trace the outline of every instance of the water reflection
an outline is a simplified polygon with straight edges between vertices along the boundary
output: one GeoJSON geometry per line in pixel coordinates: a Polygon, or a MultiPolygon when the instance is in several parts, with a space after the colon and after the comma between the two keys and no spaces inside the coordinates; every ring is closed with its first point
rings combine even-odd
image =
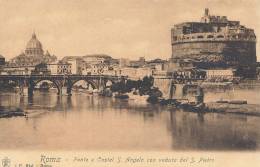
{"type": "Polygon", "coordinates": [[[259,118],[250,118],[248,122],[248,116],[234,115],[229,115],[212,113],[208,114],[186,113],[188,112],[177,111],[179,112],[170,112],[170,118],[168,124],[168,129],[172,135],[172,148],[177,149],[184,150],[182,149],[192,150],[196,149],[201,150],[242,150],[246,149],[251,150],[259,149],[259,133],[255,128],[252,121],[259,118]]]}
{"type": "Polygon", "coordinates": [[[260,137],[260,133],[258,129],[260,125],[260,118],[240,115],[211,113],[204,114],[187,112],[163,106],[139,103],[133,100],[129,101],[83,94],[73,94],[73,96],[59,96],[54,93],[48,93],[36,92],[32,98],[17,95],[13,93],[4,93],[0,94],[0,105],[10,105],[19,107],[30,113],[29,119],[20,118],[0,119],[0,149],[15,149],[19,148],[28,149],[63,149],[128,150],[259,150],[260,137]]]}

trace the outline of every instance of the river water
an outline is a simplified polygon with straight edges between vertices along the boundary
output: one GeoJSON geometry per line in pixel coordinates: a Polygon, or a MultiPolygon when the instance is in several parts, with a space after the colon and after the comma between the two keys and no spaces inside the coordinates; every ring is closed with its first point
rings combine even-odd
{"type": "MultiPolygon", "coordinates": [[[[260,146],[260,117],[231,114],[210,113],[202,114],[183,111],[164,106],[146,104],[139,100],[121,100],[112,98],[95,96],[82,93],[75,93],[70,97],[65,95],[60,97],[54,92],[39,92],[35,91],[33,98],[29,98],[26,96],[21,96],[15,93],[0,93],[0,105],[5,106],[16,106],[21,108],[30,113],[28,118],[21,117],[5,118],[0,119],[0,149],[5,149],[18,150],[22,149],[33,150],[37,149],[50,150],[119,150],[123,151],[130,150],[148,151],[191,150],[259,150],[260,146]]],[[[205,93],[206,101],[212,101],[220,98],[227,99],[231,99],[238,98],[247,99],[249,103],[256,103],[260,104],[260,98],[259,89],[241,89],[237,90],[233,90],[209,92],[205,93]]]]}

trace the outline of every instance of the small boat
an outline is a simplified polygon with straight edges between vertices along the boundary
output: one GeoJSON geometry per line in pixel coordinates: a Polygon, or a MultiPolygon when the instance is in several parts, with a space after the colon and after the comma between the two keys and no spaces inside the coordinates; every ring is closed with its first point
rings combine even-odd
{"type": "Polygon", "coordinates": [[[221,100],[217,100],[216,103],[228,103],[229,101],[228,100],[224,100],[220,99],[221,100]]]}
{"type": "Polygon", "coordinates": [[[126,94],[129,96],[129,100],[132,100],[138,103],[147,103],[147,99],[149,98],[149,95],[142,95],[142,96],[133,92],[129,93],[126,94]]]}
{"type": "Polygon", "coordinates": [[[177,106],[181,104],[182,103],[176,100],[178,99],[159,99],[159,103],[162,105],[168,105],[173,106],[177,106]]]}
{"type": "Polygon", "coordinates": [[[0,118],[7,118],[19,116],[26,116],[26,114],[22,109],[15,107],[10,107],[0,106],[0,118]]]}
{"type": "Polygon", "coordinates": [[[156,96],[149,96],[147,100],[147,102],[151,103],[152,104],[158,103],[159,101],[158,97],[156,96]]]}
{"type": "Polygon", "coordinates": [[[93,95],[97,95],[101,92],[97,89],[94,89],[92,92],[93,95]]]}
{"type": "Polygon", "coordinates": [[[184,109],[188,111],[195,112],[204,112],[205,108],[205,104],[204,103],[196,104],[193,102],[190,102],[186,103],[182,103],[177,107],[184,109]]]}
{"type": "Polygon", "coordinates": [[[130,97],[128,95],[124,94],[117,94],[113,97],[121,99],[128,99],[130,97]]]}
{"type": "Polygon", "coordinates": [[[247,100],[232,100],[227,103],[231,104],[247,104],[247,100]]]}
{"type": "Polygon", "coordinates": [[[93,94],[91,93],[93,92],[87,89],[78,89],[78,92],[83,93],[93,94]]]}
{"type": "Polygon", "coordinates": [[[52,91],[57,91],[57,88],[51,87],[50,86],[49,91],[54,92],[52,91]]]}

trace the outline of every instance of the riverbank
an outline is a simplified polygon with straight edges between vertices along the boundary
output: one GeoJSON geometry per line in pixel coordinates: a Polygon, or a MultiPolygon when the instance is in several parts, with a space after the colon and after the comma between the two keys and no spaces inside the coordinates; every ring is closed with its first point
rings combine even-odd
{"type": "Polygon", "coordinates": [[[184,100],[173,99],[169,99],[171,100],[165,100],[161,101],[160,105],[166,105],[171,106],[175,108],[183,109],[186,111],[200,113],[228,113],[245,115],[254,116],[260,116],[260,104],[247,104],[247,102],[246,101],[236,100],[228,102],[229,101],[223,102],[212,102],[196,104],[194,102],[190,102],[186,101],[187,102],[180,102],[184,100]]]}
{"type": "Polygon", "coordinates": [[[220,103],[213,102],[209,103],[206,103],[205,105],[207,113],[208,112],[215,112],[228,113],[239,114],[255,116],[260,116],[260,105],[258,104],[238,104],[220,103]]]}

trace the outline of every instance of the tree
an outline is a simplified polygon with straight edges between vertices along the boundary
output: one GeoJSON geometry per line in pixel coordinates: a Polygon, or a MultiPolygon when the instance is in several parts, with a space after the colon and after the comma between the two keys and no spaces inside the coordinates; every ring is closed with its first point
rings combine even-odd
{"type": "Polygon", "coordinates": [[[152,88],[154,82],[154,78],[150,76],[151,77],[145,76],[142,81],[139,88],[140,95],[147,95],[148,93],[151,89],[151,86],[152,88]]]}
{"type": "Polygon", "coordinates": [[[148,95],[151,90],[153,86],[154,80],[154,78],[150,76],[151,77],[146,76],[141,80],[136,80],[138,81],[128,79],[126,82],[124,81],[123,80],[117,83],[114,83],[111,87],[111,91],[114,92],[124,93],[131,92],[133,88],[134,89],[139,90],[140,95],[148,95]]]}

